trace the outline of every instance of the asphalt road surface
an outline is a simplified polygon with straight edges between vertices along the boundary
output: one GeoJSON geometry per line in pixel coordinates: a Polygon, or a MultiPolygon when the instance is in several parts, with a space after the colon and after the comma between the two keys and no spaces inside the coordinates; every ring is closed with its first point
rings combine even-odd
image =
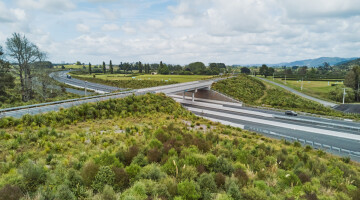
{"type": "Polygon", "coordinates": [[[80,88],[86,88],[94,91],[101,94],[109,93],[117,91],[125,90],[125,88],[121,88],[104,85],[95,83],[87,82],[85,84],[85,81],[73,78],[67,78],[67,73],[68,73],[72,70],[66,70],[68,71],[64,71],[54,72],[50,74],[50,77],[54,78],[55,80],[66,84],[69,85],[80,88]]]}
{"type": "Polygon", "coordinates": [[[324,150],[340,156],[349,156],[354,160],[360,162],[360,123],[340,120],[336,120],[305,116],[286,116],[280,112],[257,109],[242,107],[241,103],[237,105],[233,103],[221,102],[198,99],[193,102],[189,99],[183,100],[181,96],[171,96],[185,106],[189,110],[199,116],[233,126],[257,132],[270,137],[294,141],[296,140],[304,144],[312,145],[315,148],[324,150]]]}

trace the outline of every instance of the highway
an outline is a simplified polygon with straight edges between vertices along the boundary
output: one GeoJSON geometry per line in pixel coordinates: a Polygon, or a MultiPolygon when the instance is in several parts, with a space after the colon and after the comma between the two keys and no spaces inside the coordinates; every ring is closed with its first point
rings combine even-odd
{"type": "MultiPolygon", "coordinates": [[[[341,156],[345,156],[349,155],[352,159],[360,162],[360,124],[356,122],[323,118],[311,116],[285,116],[283,112],[256,108],[245,107],[240,103],[234,103],[204,99],[195,98],[193,103],[190,96],[183,100],[183,96],[175,95],[186,91],[193,91],[201,89],[209,89],[212,83],[222,79],[212,79],[161,86],[120,92],[69,100],[19,107],[0,110],[1,117],[10,116],[18,118],[26,114],[36,114],[59,110],[61,108],[67,108],[85,103],[101,101],[113,98],[122,98],[131,95],[141,95],[147,93],[164,93],[173,98],[196,115],[236,127],[239,127],[247,130],[254,131],[273,138],[281,138],[292,141],[296,140],[304,144],[310,144],[315,148],[322,149],[341,156]]],[[[105,93],[106,87],[95,85],[95,89],[99,90],[102,89],[105,93]]],[[[73,82],[70,84],[77,84],[73,82]]]]}
{"type": "Polygon", "coordinates": [[[59,82],[66,83],[64,84],[70,85],[74,87],[80,88],[84,88],[86,86],[87,89],[92,90],[100,94],[110,93],[113,92],[118,91],[125,90],[125,88],[120,88],[104,85],[95,83],[87,82],[85,84],[85,81],[73,78],[69,79],[68,77],[67,79],[67,73],[68,73],[72,70],[68,70],[66,71],[52,72],[49,76],[59,82]]]}
{"type": "Polygon", "coordinates": [[[189,98],[183,99],[182,96],[169,95],[190,111],[199,116],[215,121],[248,130],[257,132],[267,136],[280,139],[284,139],[292,141],[298,141],[304,144],[312,145],[314,148],[321,149],[342,156],[349,156],[354,160],[360,162],[360,124],[355,122],[327,119],[309,116],[285,116],[284,113],[259,109],[244,107],[240,104],[207,100],[201,99],[195,99],[194,103],[189,98]]]}

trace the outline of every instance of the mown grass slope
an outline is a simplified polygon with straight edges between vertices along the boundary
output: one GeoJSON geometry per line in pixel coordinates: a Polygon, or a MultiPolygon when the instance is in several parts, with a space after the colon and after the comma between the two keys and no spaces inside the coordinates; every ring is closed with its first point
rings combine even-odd
{"type": "Polygon", "coordinates": [[[264,199],[356,199],[360,194],[360,166],[346,159],[340,159],[320,151],[314,150],[309,147],[304,148],[298,143],[291,143],[270,139],[254,133],[226,126],[196,117],[169,98],[163,95],[148,94],[143,96],[133,96],[122,99],[105,101],[94,104],[86,104],[76,107],[42,115],[26,116],[19,120],[9,119],[1,119],[2,127],[0,134],[0,199],[125,199],[178,199],[247,199],[251,200],[264,199]]]}
{"type": "Polygon", "coordinates": [[[359,119],[359,115],[352,115],[343,113],[324,106],[316,102],[306,99],[294,94],[274,85],[269,84],[262,81],[246,75],[240,75],[233,78],[227,79],[217,82],[213,84],[212,88],[220,92],[228,95],[249,105],[268,107],[287,110],[293,110],[310,113],[324,115],[339,117],[344,117],[348,118],[359,119]]]}

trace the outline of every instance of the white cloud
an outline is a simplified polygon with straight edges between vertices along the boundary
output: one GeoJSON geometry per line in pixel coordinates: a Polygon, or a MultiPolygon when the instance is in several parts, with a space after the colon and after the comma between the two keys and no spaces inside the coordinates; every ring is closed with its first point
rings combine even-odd
{"type": "Polygon", "coordinates": [[[279,0],[279,1],[285,9],[288,16],[295,18],[303,18],[324,17],[348,17],[353,16],[360,15],[360,1],[356,0],[310,0],[279,0]]]}
{"type": "Polygon", "coordinates": [[[158,20],[151,19],[147,21],[147,25],[153,28],[158,29],[162,28],[163,26],[163,22],[159,20],[158,20]]]}
{"type": "Polygon", "coordinates": [[[120,29],[118,25],[114,24],[105,24],[102,26],[102,30],[105,31],[115,31],[120,29]]]}
{"type": "Polygon", "coordinates": [[[0,2],[0,23],[3,22],[12,22],[21,21],[25,19],[26,18],[26,14],[24,10],[22,9],[17,8],[15,9],[11,9],[7,8],[7,7],[1,0],[0,2]]]}
{"type": "MultiPolygon", "coordinates": [[[[126,61],[132,61],[157,62],[161,60],[165,62],[185,64],[193,61],[214,62],[224,62],[228,64],[245,63],[274,63],[321,56],[331,56],[352,57],[360,55],[360,1],[352,0],[265,0],[174,0],[168,8],[164,6],[169,0],[157,0],[149,2],[142,0],[131,1],[117,0],[106,0],[106,4],[100,4],[101,0],[17,0],[18,4],[4,3],[0,0],[0,26],[5,24],[6,29],[1,28],[2,36],[6,37],[17,31],[25,32],[29,38],[43,48],[49,51],[49,55],[56,61],[70,61],[79,60],[95,63],[110,59],[115,62],[126,61]],[[66,49],[70,46],[74,48],[59,52],[58,49],[66,49]],[[73,31],[75,26],[77,31],[73,31]]],[[[4,38],[0,38],[0,44],[4,42],[4,38]]]]}
{"type": "Polygon", "coordinates": [[[190,27],[194,26],[194,22],[193,19],[189,18],[184,17],[186,16],[181,15],[180,16],[176,16],[175,18],[170,21],[170,24],[175,27],[190,27]]]}
{"type": "Polygon", "coordinates": [[[120,14],[118,10],[112,10],[104,8],[100,8],[101,13],[106,17],[104,18],[111,20],[115,20],[119,18],[120,14]]]}
{"type": "Polygon", "coordinates": [[[121,27],[121,30],[128,34],[132,34],[136,33],[136,32],[135,28],[134,28],[128,24],[124,25],[121,27]]]}
{"type": "Polygon", "coordinates": [[[90,29],[87,25],[83,24],[77,24],[76,27],[77,31],[82,32],[89,32],[90,30],[90,29]]]}
{"type": "Polygon", "coordinates": [[[52,12],[58,13],[59,12],[72,10],[72,9],[76,8],[76,6],[72,1],[68,0],[18,0],[17,3],[19,7],[26,9],[33,9],[40,10],[51,13],[52,12]]]}

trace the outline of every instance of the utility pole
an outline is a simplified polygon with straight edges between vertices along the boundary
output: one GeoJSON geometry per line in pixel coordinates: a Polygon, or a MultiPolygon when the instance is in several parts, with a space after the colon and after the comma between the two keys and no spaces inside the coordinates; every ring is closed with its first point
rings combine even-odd
{"type": "Polygon", "coordinates": [[[274,79],[274,74],[276,73],[273,73],[273,81],[274,79]]]}
{"type": "Polygon", "coordinates": [[[285,84],[287,84],[286,81],[286,73],[285,76],[285,84]]]}
{"type": "Polygon", "coordinates": [[[358,87],[357,98],[356,98],[358,102],[359,100],[359,82],[360,80],[358,80],[358,87]]]}
{"type": "Polygon", "coordinates": [[[301,92],[303,89],[303,76],[302,78],[301,87],[301,92]]]}
{"type": "Polygon", "coordinates": [[[87,85],[86,87],[87,81],[86,81],[84,83],[85,85],[84,89],[85,87],[85,98],[87,95],[87,85]]]}
{"type": "Polygon", "coordinates": [[[344,88],[343,99],[343,105],[345,102],[345,98],[346,92],[346,88],[344,88]]]}

